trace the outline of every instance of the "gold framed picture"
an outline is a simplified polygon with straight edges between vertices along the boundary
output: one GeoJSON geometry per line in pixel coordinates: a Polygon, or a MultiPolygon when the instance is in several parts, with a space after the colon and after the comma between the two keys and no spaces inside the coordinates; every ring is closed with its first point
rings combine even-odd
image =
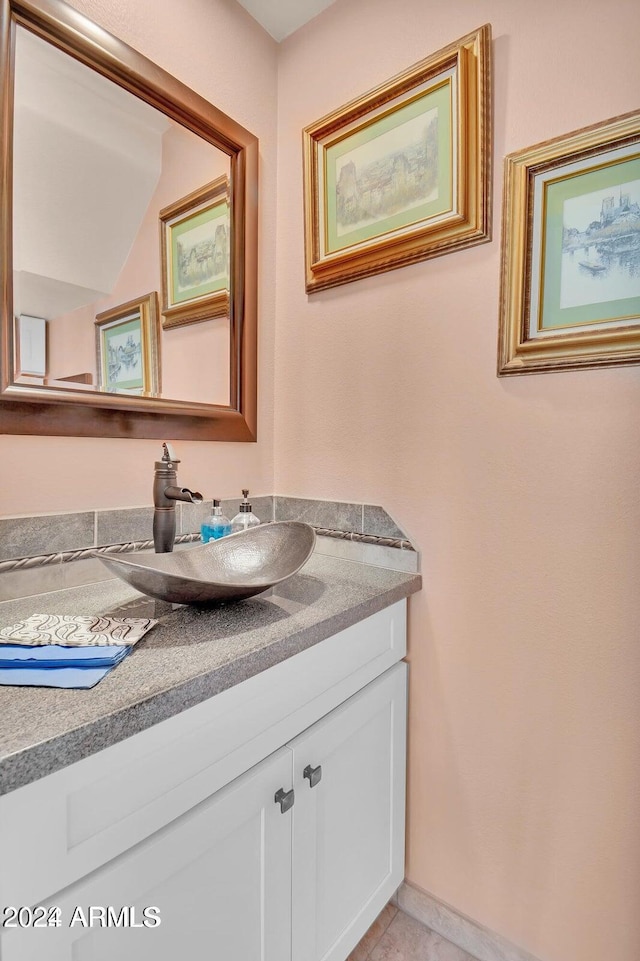
{"type": "Polygon", "coordinates": [[[640,112],[633,112],[511,154],[506,158],[502,237],[502,266],[498,358],[498,375],[612,366],[640,362],[640,112]]]}
{"type": "Polygon", "coordinates": [[[491,29],[488,23],[303,130],[304,162],[306,289],[309,293],[403,266],[490,239],[491,29]]]}
{"type": "Polygon", "coordinates": [[[228,314],[230,299],[230,233],[229,178],[225,174],[160,211],[161,254],[162,268],[163,328],[169,328],[206,320],[228,314]]]}
{"type": "Polygon", "coordinates": [[[158,297],[155,291],[144,296],[98,314],[95,321],[98,389],[108,393],[124,393],[149,396],[158,396],[161,390],[160,367],[160,343],[158,297]]]}

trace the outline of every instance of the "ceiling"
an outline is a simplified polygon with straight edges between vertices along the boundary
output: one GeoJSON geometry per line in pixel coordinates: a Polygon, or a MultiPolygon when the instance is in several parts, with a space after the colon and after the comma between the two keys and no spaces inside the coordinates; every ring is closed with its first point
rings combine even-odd
{"type": "Polygon", "coordinates": [[[239,0],[240,4],[260,23],[267,32],[279,42],[309,21],[315,17],[334,2],[334,0],[239,0]]]}

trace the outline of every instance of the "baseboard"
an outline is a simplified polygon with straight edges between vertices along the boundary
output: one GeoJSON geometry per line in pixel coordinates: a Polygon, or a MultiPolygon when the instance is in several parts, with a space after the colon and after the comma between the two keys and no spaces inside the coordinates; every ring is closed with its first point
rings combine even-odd
{"type": "Polygon", "coordinates": [[[400,909],[449,941],[461,948],[480,961],[540,961],[532,955],[454,909],[436,898],[405,881],[398,890],[394,900],[400,909]]]}

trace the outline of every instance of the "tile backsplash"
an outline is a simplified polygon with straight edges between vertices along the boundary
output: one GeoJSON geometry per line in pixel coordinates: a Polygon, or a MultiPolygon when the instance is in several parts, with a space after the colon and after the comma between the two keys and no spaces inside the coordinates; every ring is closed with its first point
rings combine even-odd
{"type": "Polygon", "coordinates": [[[356,533],[362,533],[362,505],[353,503],[316,500],[294,497],[285,497],[275,496],[275,512],[277,520],[299,520],[318,528],[328,529],[356,533]]]}
{"type": "MultiPolygon", "coordinates": [[[[131,508],[112,510],[96,511],[96,546],[100,546],[119,543],[146,541],[152,538],[154,508],[150,507],[131,508]]],[[[178,512],[177,527],[179,526],[180,512],[178,512]]]]}
{"type": "Polygon", "coordinates": [[[95,546],[95,512],[83,512],[81,513],[59,514],[0,519],[0,561],[76,550],[95,546]]]}
{"type": "MultiPolygon", "coordinates": [[[[153,506],[138,507],[59,514],[37,515],[28,517],[0,518],[0,572],[3,562],[77,552],[110,545],[148,542],[152,540],[153,506]]],[[[301,520],[320,530],[338,532],[347,539],[352,535],[387,539],[400,542],[390,545],[411,549],[407,536],[382,507],[351,502],[337,502],[294,497],[265,495],[250,497],[253,510],[263,523],[278,520],[301,520]]],[[[201,522],[211,513],[211,502],[207,501],[200,505],[177,503],[177,535],[199,534],[201,522]]],[[[221,502],[224,514],[231,518],[238,512],[240,499],[226,499],[221,502]]]]}
{"type": "MultiPolygon", "coordinates": [[[[0,518],[0,602],[94,582],[112,577],[100,560],[86,552],[98,548],[101,552],[110,548],[128,550],[152,548],[153,506],[72,513],[0,518]]],[[[382,507],[371,505],[268,495],[249,497],[253,510],[263,523],[278,520],[303,520],[317,529],[316,552],[344,559],[400,571],[419,571],[419,556],[405,534],[382,507]]],[[[186,542],[197,542],[201,523],[211,512],[211,500],[201,505],[177,503],[176,534],[186,542]]],[[[231,519],[238,511],[240,499],[221,500],[224,513],[231,519]]],[[[188,543],[177,543],[176,550],[188,547],[188,543]]]]}

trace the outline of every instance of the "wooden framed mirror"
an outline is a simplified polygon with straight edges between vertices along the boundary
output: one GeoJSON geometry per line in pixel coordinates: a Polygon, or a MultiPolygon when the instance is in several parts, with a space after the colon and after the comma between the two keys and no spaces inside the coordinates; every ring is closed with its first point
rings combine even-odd
{"type": "Polygon", "coordinates": [[[60,0],[0,0],[1,151],[0,202],[1,257],[0,376],[0,433],[249,441],[256,440],[257,376],[257,260],[258,142],[255,136],[175,78],[60,0]]]}

